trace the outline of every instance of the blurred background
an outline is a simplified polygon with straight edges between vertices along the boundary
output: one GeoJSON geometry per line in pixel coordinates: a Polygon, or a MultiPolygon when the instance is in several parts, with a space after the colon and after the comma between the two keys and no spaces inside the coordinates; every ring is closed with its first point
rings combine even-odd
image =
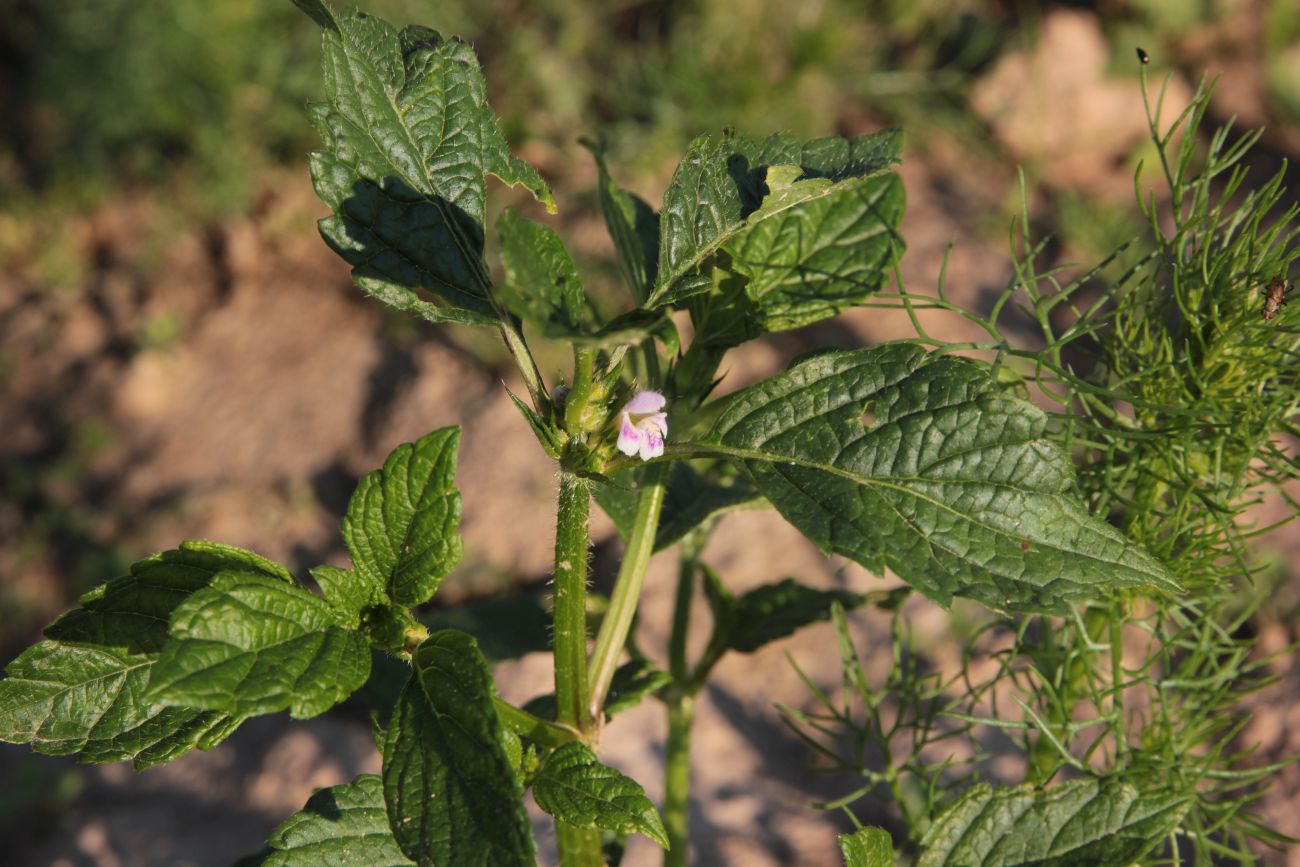
{"type": "MultiPolygon", "coordinates": [[[[468,555],[438,597],[446,603],[546,581],[552,540],[553,471],[500,388],[513,374],[494,334],[399,320],[363,297],[313,227],[324,211],[311,192],[304,155],[314,146],[303,105],[319,93],[319,31],[286,0],[0,0],[0,660],[9,661],[81,593],[183,538],[210,538],[254,549],[295,569],[346,560],[336,529],[354,483],[398,444],[446,423],[466,426],[460,474],[468,555]]],[[[1051,4],[918,0],[370,0],[365,8],[396,23],[419,22],[474,43],[508,139],[554,188],[561,212],[548,220],[571,245],[589,289],[608,307],[626,306],[595,198],[595,170],[578,137],[604,137],[615,178],[655,203],[691,136],[728,125],[759,137],[786,128],[802,138],[905,128],[906,276],[913,292],[933,288],[950,242],[949,294],[974,306],[995,296],[1012,276],[1006,234],[1019,207],[1018,166],[1028,178],[1030,213],[1055,262],[1091,262],[1140,230],[1132,173],[1150,156],[1133,49],[1142,45],[1179,111],[1202,75],[1221,76],[1208,128],[1229,120],[1267,130],[1252,157],[1260,180],[1300,154],[1300,0],[1134,0],[1051,4]]],[[[263,717],[218,749],[139,774],[0,749],[0,833],[8,865],[222,865],[259,848],[269,831],[319,787],[377,768],[363,708],[346,705],[304,725],[263,717]]],[[[694,862],[708,865],[839,864],[833,839],[844,818],[807,808],[844,790],[803,766],[810,758],[775,714],[773,702],[805,706],[809,698],[783,653],[827,683],[838,677],[831,633],[818,628],[722,666],[698,713],[694,862]]],[[[812,584],[868,587],[877,579],[818,554],[771,513],[728,517],[705,557],[741,588],[795,574],[812,584]]],[[[806,344],[861,345],[910,333],[905,319],[862,311],[754,346],[728,362],[730,388],[777,370],[806,344]]],[[[1281,684],[1260,695],[1249,735],[1266,761],[1300,754],[1300,673],[1279,662],[1281,684]]],[[[623,717],[605,738],[604,755],[657,795],[663,712],[652,702],[623,717]]],[[[1294,642],[1300,602],[1300,539],[1276,536],[1262,540],[1281,575],[1275,604],[1257,616],[1262,653],[1294,642]]],[[[650,652],[663,645],[672,555],[652,572],[640,638],[650,652]]],[[[1300,776],[1289,769],[1264,802],[1264,815],[1283,831],[1300,833],[1300,776]]],[[[507,697],[521,699],[549,689],[546,659],[525,657],[500,669],[507,697]]],[[[938,660],[957,651],[951,616],[922,602],[913,615],[938,660]]],[[[619,550],[609,521],[596,517],[596,583],[608,581],[619,550]]],[[[567,352],[543,348],[547,377],[559,378],[567,352]]],[[[632,845],[626,864],[654,863],[653,849],[632,845]]],[[[521,200],[496,186],[495,208],[521,200]]]]}

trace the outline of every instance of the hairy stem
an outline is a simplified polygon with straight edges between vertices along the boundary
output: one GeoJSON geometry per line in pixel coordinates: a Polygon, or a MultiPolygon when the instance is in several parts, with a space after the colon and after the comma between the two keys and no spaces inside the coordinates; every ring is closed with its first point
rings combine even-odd
{"type": "Polygon", "coordinates": [[[690,732],[693,719],[694,695],[674,690],[668,698],[668,728],[665,759],[665,790],[662,814],[669,842],[669,848],[664,855],[664,867],[685,867],[688,863],[688,817],[690,782],[690,732]]]}
{"type": "MultiPolygon", "coordinates": [[[[555,686],[558,724],[586,732],[591,720],[586,711],[586,587],[588,563],[588,542],[589,492],[584,480],[566,471],[561,471],[559,488],[555,554],[555,570],[553,599],[555,686]]],[[[556,820],[557,840],[560,863],[566,867],[600,867],[603,863],[600,831],[575,828],[556,820]]]]}
{"type": "Polygon", "coordinates": [[[648,467],[643,478],[637,509],[608,609],[600,628],[593,651],[587,704],[588,720],[602,720],[604,701],[633,622],[648,563],[654,547],[654,541],[663,501],[668,468],[666,463],[648,467]]]}
{"type": "Polygon", "coordinates": [[[556,537],[553,606],[554,629],[555,685],[558,723],[585,729],[589,720],[585,705],[587,635],[586,630],[586,599],[588,560],[588,542],[589,492],[585,482],[573,474],[562,471],[560,477],[556,537]]]}

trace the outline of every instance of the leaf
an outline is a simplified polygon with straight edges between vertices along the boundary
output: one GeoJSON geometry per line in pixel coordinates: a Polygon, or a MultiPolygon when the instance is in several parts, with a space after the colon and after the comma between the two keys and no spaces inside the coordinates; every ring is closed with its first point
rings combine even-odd
{"type": "Polygon", "coordinates": [[[995,788],[987,784],[976,785],[939,817],[924,836],[918,867],[964,867],[969,864],[984,867],[1077,867],[1133,864],[1176,829],[1192,802],[1192,796],[1161,787],[1142,790],[1121,780],[1087,778],[1039,790],[1029,786],[995,788]]]}
{"type": "Polygon", "coordinates": [[[572,826],[580,828],[596,828],[625,833],[641,833],[667,850],[668,844],[667,833],[656,809],[639,784],[614,769],[602,764],[587,746],[578,742],[571,742],[556,749],[547,759],[533,781],[534,798],[541,809],[572,826]]]}
{"type": "Polygon", "coordinates": [[[311,569],[310,573],[319,586],[326,601],[341,615],[343,624],[355,628],[360,624],[362,610],[376,603],[370,584],[355,571],[329,565],[323,565],[311,569]]]}
{"type": "Polygon", "coordinates": [[[894,343],[854,352],[831,351],[799,361],[786,372],[730,396],[704,441],[710,451],[737,458],[759,490],[797,528],[823,550],[845,555],[878,574],[888,567],[909,584],[945,606],[954,595],[968,596],[992,607],[1014,611],[1063,613],[1071,603],[1110,587],[1152,587],[1169,591],[1179,587],[1161,564],[1111,526],[1089,515],[1073,491],[1073,470],[1066,455],[1042,437],[1046,416],[1031,404],[993,392],[985,366],[951,356],[932,357],[913,344],[894,343]]]}
{"type": "Polygon", "coordinates": [[[370,649],[364,635],[341,627],[338,613],[326,602],[302,588],[255,573],[224,571],[213,578],[209,586],[192,594],[176,608],[171,618],[170,639],[152,671],[148,695],[160,703],[215,710],[242,717],[288,709],[294,718],[307,718],[320,714],[364,685],[370,669],[370,649]]]}
{"type": "Polygon", "coordinates": [[[552,421],[545,420],[530,406],[524,402],[507,388],[506,392],[512,402],[524,417],[546,454],[557,461],[560,457],[563,443],[559,426],[552,421]]]}
{"type": "Polygon", "coordinates": [[[896,232],[905,205],[901,181],[888,169],[897,158],[900,139],[895,130],[853,140],[821,139],[801,147],[788,135],[773,136],[760,145],[736,136],[701,136],[691,145],[666,192],[662,214],[658,281],[647,306],[676,305],[689,299],[698,335],[709,346],[731,346],[766,332],[798,327],[834,314],[879,289],[902,246],[896,232]]]}
{"type": "Polygon", "coordinates": [[[433,431],[413,444],[401,444],[389,455],[382,469],[364,475],[351,499],[342,526],[342,534],[352,556],[357,573],[368,582],[375,600],[388,599],[409,607],[427,601],[461,558],[462,544],[458,531],[462,505],[454,480],[460,429],[454,426],[433,431]]]}
{"type": "Polygon", "coordinates": [[[650,695],[672,681],[671,676],[644,659],[633,659],[617,668],[613,676],[604,705],[604,709],[607,719],[638,704],[646,695],[650,695]]]}
{"type": "Polygon", "coordinates": [[[583,332],[587,317],[586,298],[571,257],[557,234],[547,226],[521,218],[514,209],[506,209],[498,220],[497,229],[501,239],[501,253],[506,279],[499,292],[513,313],[538,327],[545,336],[562,337],[583,332]]]}
{"type": "Polygon", "coordinates": [[[319,223],[322,236],[353,268],[353,278],[364,291],[392,306],[431,320],[490,325],[496,321],[483,254],[486,192],[485,176],[492,173],[507,184],[524,186],[553,213],[555,206],[549,189],[533,168],[511,156],[487,101],[484,80],[472,48],[457,39],[446,40],[428,28],[408,27],[399,32],[381,19],[353,10],[337,13],[320,0],[295,0],[323,29],[326,100],[311,106],[311,117],[326,145],[309,158],[315,191],[334,213],[319,223]],[[434,294],[443,304],[423,300],[417,289],[434,294]]]}
{"type": "Polygon", "coordinates": [[[321,789],[313,794],[303,809],[290,817],[273,831],[264,852],[240,862],[241,867],[316,867],[325,863],[333,867],[397,867],[414,864],[402,854],[389,826],[380,777],[367,774],[358,776],[352,783],[321,789]]]}
{"type": "Polygon", "coordinates": [[[103,584],[81,597],[82,607],[61,615],[45,631],[49,639],[28,649],[6,667],[9,677],[0,682],[0,741],[31,744],[36,752],[48,755],[80,754],[81,762],[132,761],[138,770],[166,762],[196,747],[207,750],[224,740],[241,720],[194,707],[169,707],[145,697],[151,671],[167,638],[168,621],[173,610],[193,592],[206,586],[217,572],[230,568],[250,569],[278,581],[292,581],[292,576],[281,566],[243,549],[200,541],[186,541],[178,549],[158,554],[133,564],[129,574],[103,584]]]}
{"type": "Polygon", "coordinates": [[[851,610],[867,600],[863,595],[841,590],[819,590],[807,587],[789,577],[777,583],[763,585],[747,592],[734,600],[731,606],[727,648],[744,653],[753,652],[770,642],[792,634],[804,626],[829,619],[832,606],[837,603],[851,610]]]}
{"type": "Polygon", "coordinates": [[[604,158],[604,147],[589,140],[580,141],[593,154],[598,170],[598,196],[603,217],[618,256],[620,268],[637,304],[644,304],[655,282],[658,267],[657,254],[659,247],[659,218],[651,206],[639,197],[620,188],[609,174],[604,158]]]}
{"type": "Polygon", "coordinates": [[[422,615],[422,621],[431,631],[458,629],[474,637],[480,651],[490,663],[519,658],[530,653],[550,651],[551,647],[552,616],[541,597],[534,593],[515,593],[506,595],[473,599],[448,608],[432,610],[422,615]]]}
{"type": "Polygon", "coordinates": [[[493,705],[496,689],[486,662],[471,637],[453,629],[433,634],[414,652],[414,676],[400,697],[385,739],[383,777],[384,795],[395,837],[406,855],[421,864],[452,864],[466,867],[534,864],[535,849],[528,817],[523,804],[523,788],[506,751],[504,732],[493,705]]]}
{"type": "MultiPolygon", "coordinates": [[[[674,462],[670,470],[661,515],[661,522],[656,532],[654,552],[665,550],[678,542],[692,531],[732,511],[763,506],[763,498],[744,477],[706,478],[686,463],[674,462]]],[[[596,485],[593,490],[596,501],[614,522],[621,535],[625,537],[635,517],[638,496],[644,469],[638,468],[617,474],[610,482],[596,485]]]]}
{"type": "Polygon", "coordinates": [[[891,836],[886,830],[876,827],[864,827],[851,834],[839,835],[838,840],[844,857],[845,867],[893,867],[895,862],[891,836]]]}

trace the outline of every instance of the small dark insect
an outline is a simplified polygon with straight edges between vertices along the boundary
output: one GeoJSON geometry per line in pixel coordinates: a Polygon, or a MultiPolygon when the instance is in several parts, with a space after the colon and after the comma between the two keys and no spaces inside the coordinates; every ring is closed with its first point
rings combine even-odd
{"type": "Polygon", "coordinates": [[[1291,288],[1288,283],[1280,277],[1274,277],[1264,289],[1265,299],[1261,314],[1263,320],[1268,321],[1274,318],[1285,303],[1285,299],[1291,288]]]}
{"type": "Polygon", "coordinates": [[[1140,47],[1137,47],[1136,52],[1139,61],[1144,65],[1149,64],[1150,58],[1146,51],[1140,47]]]}

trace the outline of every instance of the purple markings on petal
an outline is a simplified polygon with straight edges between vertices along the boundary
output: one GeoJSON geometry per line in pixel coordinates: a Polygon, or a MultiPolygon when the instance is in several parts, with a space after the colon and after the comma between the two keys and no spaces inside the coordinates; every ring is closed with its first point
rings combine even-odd
{"type": "Polygon", "coordinates": [[[617,444],[618,449],[628,456],[639,455],[644,461],[664,454],[664,442],[668,429],[667,414],[661,411],[666,404],[666,398],[657,392],[643,391],[635,395],[625,406],[620,414],[620,432],[617,444]]]}

